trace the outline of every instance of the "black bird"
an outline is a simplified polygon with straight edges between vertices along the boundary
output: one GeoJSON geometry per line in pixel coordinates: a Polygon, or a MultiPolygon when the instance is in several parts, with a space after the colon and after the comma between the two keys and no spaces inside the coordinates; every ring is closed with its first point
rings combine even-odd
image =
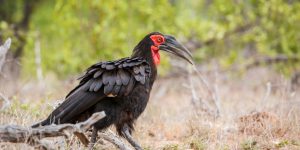
{"type": "Polygon", "coordinates": [[[97,131],[108,127],[115,124],[118,134],[124,137],[137,149],[141,149],[138,143],[133,140],[131,133],[134,129],[133,125],[135,121],[141,114],[147,105],[152,87],[157,75],[157,66],[160,62],[160,50],[166,51],[174,54],[193,64],[192,56],[190,52],[183,46],[172,36],[162,34],[158,32],[152,32],[144,37],[133,50],[131,57],[124,58],[114,61],[100,62],[95,64],[88,68],[86,72],[80,79],[79,85],[72,90],[66,97],[64,102],[59,106],[49,115],[47,119],[32,126],[33,127],[43,126],[52,124],[73,123],[84,121],[86,119],[96,112],[104,111],[107,116],[93,125],[92,143],[96,141],[97,131]]]}

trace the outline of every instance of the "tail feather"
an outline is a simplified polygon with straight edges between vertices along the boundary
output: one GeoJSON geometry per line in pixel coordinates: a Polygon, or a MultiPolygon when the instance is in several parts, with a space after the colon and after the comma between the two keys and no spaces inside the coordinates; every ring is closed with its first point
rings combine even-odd
{"type": "Polygon", "coordinates": [[[89,92],[79,89],[71,95],[67,97],[65,101],[50,114],[47,119],[31,126],[34,128],[41,126],[44,126],[52,124],[72,123],[72,121],[77,120],[76,118],[77,116],[79,120],[79,115],[90,108],[106,96],[101,92],[89,92]]]}

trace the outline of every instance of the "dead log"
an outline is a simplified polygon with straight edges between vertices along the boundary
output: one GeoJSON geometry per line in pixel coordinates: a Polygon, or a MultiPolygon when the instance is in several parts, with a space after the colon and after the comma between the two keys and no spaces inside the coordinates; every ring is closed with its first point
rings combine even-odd
{"type": "Polygon", "coordinates": [[[26,143],[37,148],[42,149],[54,149],[51,145],[41,141],[42,138],[51,137],[55,137],[62,136],[69,137],[74,134],[78,136],[79,135],[86,139],[85,140],[85,141],[81,139],[81,143],[82,141],[86,146],[88,143],[88,141],[86,137],[83,133],[87,131],[92,125],[104,117],[105,117],[105,113],[103,112],[100,112],[93,114],[89,119],[84,122],[76,124],[67,124],[53,125],[45,126],[37,128],[28,128],[15,125],[12,125],[0,126],[0,142],[22,143],[26,143]]]}

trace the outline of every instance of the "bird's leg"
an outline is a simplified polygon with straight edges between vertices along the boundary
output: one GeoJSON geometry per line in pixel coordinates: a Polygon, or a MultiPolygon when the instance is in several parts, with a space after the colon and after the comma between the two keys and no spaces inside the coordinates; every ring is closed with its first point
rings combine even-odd
{"type": "Polygon", "coordinates": [[[142,150],[141,146],[134,140],[129,131],[129,128],[127,124],[123,125],[122,129],[122,133],[126,140],[137,150],[142,150]]]}
{"type": "Polygon", "coordinates": [[[93,129],[90,142],[89,145],[89,149],[92,150],[97,140],[98,132],[98,128],[97,130],[94,126],[93,129]]]}

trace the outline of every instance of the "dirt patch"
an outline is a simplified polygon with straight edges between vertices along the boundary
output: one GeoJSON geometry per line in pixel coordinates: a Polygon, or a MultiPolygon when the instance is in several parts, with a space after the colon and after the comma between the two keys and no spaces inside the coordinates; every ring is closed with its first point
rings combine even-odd
{"type": "Polygon", "coordinates": [[[270,134],[270,132],[272,136],[280,137],[284,136],[287,131],[287,129],[281,127],[282,123],[278,116],[276,114],[269,112],[254,112],[254,113],[247,115],[239,117],[238,122],[238,128],[241,133],[249,135],[257,135],[270,134]]]}

